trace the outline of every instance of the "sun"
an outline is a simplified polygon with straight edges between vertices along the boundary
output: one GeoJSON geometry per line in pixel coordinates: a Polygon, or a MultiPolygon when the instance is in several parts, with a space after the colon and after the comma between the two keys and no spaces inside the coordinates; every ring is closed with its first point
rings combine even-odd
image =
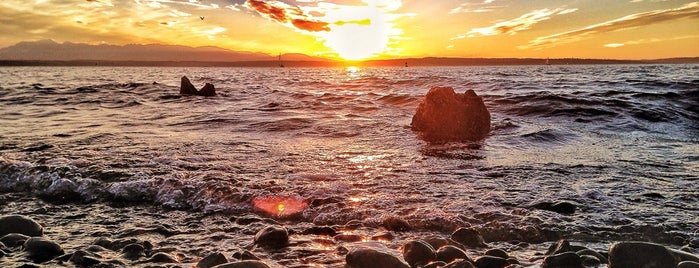
{"type": "Polygon", "coordinates": [[[329,9],[326,14],[326,19],[333,22],[329,25],[330,31],[320,32],[317,34],[325,46],[333,50],[342,59],[354,61],[374,57],[386,52],[389,48],[391,36],[395,31],[391,16],[385,9],[375,6],[353,6],[340,9],[329,9]]]}

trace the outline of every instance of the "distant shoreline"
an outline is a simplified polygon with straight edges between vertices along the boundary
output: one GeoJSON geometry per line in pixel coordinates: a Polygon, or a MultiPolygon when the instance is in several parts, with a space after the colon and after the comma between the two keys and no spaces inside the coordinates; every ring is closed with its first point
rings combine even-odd
{"type": "MultiPolygon", "coordinates": [[[[354,66],[377,67],[389,67],[422,66],[491,66],[514,65],[582,65],[609,64],[699,64],[699,57],[690,57],[647,60],[586,59],[570,58],[543,59],[531,58],[443,58],[431,57],[429,58],[413,58],[363,61],[359,62],[341,61],[283,61],[284,67],[335,67],[354,66]]],[[[0,60],[0,66],[91,66],[136,67],[140,66],[147,67],[279,67],[280,61],[223,61],[219,62],[211,61],[117,61],[95,60],[52,60],[48,61],[36,60],[0,60]]]]}

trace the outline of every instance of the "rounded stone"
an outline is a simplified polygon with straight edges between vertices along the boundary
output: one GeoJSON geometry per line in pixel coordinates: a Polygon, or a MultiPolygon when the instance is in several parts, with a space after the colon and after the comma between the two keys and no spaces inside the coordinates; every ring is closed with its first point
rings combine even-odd
{"type": "Polygon", "coordinates": [[[12,233],[4,235],[0,238],[0,242],[1,242],[6,245],[6,246],[11,247],[21,246],[26,240],[30,238],[29,236],[17,233],[12,233]]]}
{"type": "Polygon", "coordinates": [[[556,268],[560,267],[577,268],[583,268],[582,261],[580,256],[573,252],[565,252],[557,254],[551,255],[544,258],[542,265],[543,268],[556,268]]]}
{"type": "Polygon", "coordinates": [[[68,261],[72,263],[77,267],[91,267],[96,266],[96,265],[101,263],[100,258],[100,256],[91,252],[83,250],[78,250],[72,254],[68,261]]]}
{"type": "Polygon", "coordinates": [[[607,263],[607,258],[602,254],[596,251],[589,249],[585,249],[577,251],[577,254],[581,256],[586,255],[593,256],[597,258],[601,263],[607,263]]]}
{"type": "Polygon", "coordinates": [[[139,258],[145,256],[145,250],[144,246],[138,243],[134,243],[126,245],[122,249],[122,256],[127,259],[134,260],[139,258]]]}
{"type": "Polygon", "coordinates": [[[415,241],[410,241],[403,245],[402,252],[404,259],[411,267],[415,267],[419,266],[424,265],[436,259],[436,255],[433,248],[426,242],[419,240],[413,240],[415,241]]]}
{"type": "Polygon", "coordinates": [[[213,267],[217,265],[228,263],[228,261],[225,256],[221,253],[219,252],[215,252],[205,257],[197,263],[196,268],[209,268],[213,267]]]}
{"type": "Polygon", "coordinates": [[[281,226],[267,226],[258,232],[255,236],[254,240],[254,244],[264,247],[276,248],[280,248],[286,246],[289,241],[289,235],[287,229],[281,226]]]}
{"type": "Polygon", "coordinates": [[[213,268],[271,268],[267,264],[261,261],[253,260],[243,260],[245,261],[229,262],[231,263],[222,264],[212,267],[213,268]]]}
{"type": "Polygon", "coordinates": [[[459,228],[451,234],[450,238],[454,241],[468,247],[484,247],[485,243],[483,238],[477,230],[473,228],[459,228]]]}
{"type": "Polygon", "coordinates": [[[699,264],[698,262],[688,261],[681,261],[677,266],[677,268],[699,268],[699,264]]]}
{"type": "Polygon", "coordinates": [[[474,264],[468,260],[461,259],[457,259],[449,263],[442,267],[443,268],[475,268],[474,264]]]}
{"type": "Polygon", "coordinates": [[[506,259],[498,257],[485,255],[480,257],[476,259],[474,263],[476,267],[481,268],[503,268],[509,265],[508,261],[506,259]]]}
{"type": "Polygon", "coordinates": [[[484,255],[499,257],[504,259],[508,259],[509,257],[508,253],[501,249],[496,248],[494,249],[490,249],[485,252],[484,255]]]}
{"type": "Polygon", "coordinates": [[[64,250],[62,248],[59,244],[53,241],[44,238],[38,237],[31,237],[25,241],[22,247],[28,258],[35,262],[39,263],[47,261],[64,254],[64,250]]]}
{"type": "Polygon", "coordinates": [[[442,261],[448,263],[458,259],[462,259],[467,260],[470,262],[471,260],[468,256],[466,252],[459,248],[451,245],[447,245],[440,247],[436,252],[436,258],[438,261],[442,261]]]}
{"type": "Polygon", "coordinates": [[[588,267],[596,267],[602,264],[601,260],[595,256],[591,255],[580,255],[581,263],[583,266],[588,267]]]}
{"type": "Polygon", "coordinates": [[[21,234],[32,237],[37,237],[43,235],[43,227],[39,223],[32,219],[24,216],[18,215],[9,215],[0,217],[0,237],[4,236],[11,233],[16,233],[21,234]]]}
{"type": "Polygon", "coordinates": [[[676,267],[678,262],[676,258],[672,254],[666,247],[656,244],[644,242],[621,242],[611,245],[609,249],[608,268],[635,268],[639,267],[650,268],[659,268],[676,267]]]}
{"type": "Polygon", "coordinates": [[[410,266],[405,262],[396,256],[384,251],[382,251],[372,248],[359,247],[352,250],[346,255],[346,268],[373,268],[377,267],[390,268],[409,268],[410,266]]]}
{"type": "Polygon", "coordinates": [[[179,260],[175,257],[169,254],[161,252],[158,252],[151,256],[146,262],[155,263],[179,263],[179,260]]]}

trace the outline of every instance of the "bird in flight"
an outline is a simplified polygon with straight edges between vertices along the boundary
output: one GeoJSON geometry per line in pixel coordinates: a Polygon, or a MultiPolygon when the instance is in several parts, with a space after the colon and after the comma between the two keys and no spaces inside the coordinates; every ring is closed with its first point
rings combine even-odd
{"type": "Polygon", "coordinates": [[[205,17],[203,16],[198,17],[202,20],[204,20],[205,17]]]}

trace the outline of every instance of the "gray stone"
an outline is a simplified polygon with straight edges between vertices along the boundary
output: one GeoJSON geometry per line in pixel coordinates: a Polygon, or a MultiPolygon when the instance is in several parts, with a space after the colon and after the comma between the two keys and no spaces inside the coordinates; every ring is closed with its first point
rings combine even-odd
{"type": "Polygon", "coordinates": [[[275,248],[279,248],[284,247],[288,244],[289,240],[289,235],[287,229],[281,226],[267,226],[261,230],[257,233],[254,239],[254,244],[264,247],[275,248]]]}
{"type": "Polygon", "coordinates": [[[440,247],[436,252],[436,259],[440,261],[442,261],[448,263],[458,259],[462,259],[467,260],[471,263],[471,259],[468,256],[466,252],[459,248],[451,245],[447,245],[440,247]]]}
{"type": "Polygon", "coordinates": [[[450,238],[454,241],[459,243],[467,247],[482,247],[486,246],[483,238],[477,230],[473,228],[459,228],[451,234],[450,238]]]}
{"type": "Polygon", "coordinates": [[[428,141],[451,141],[478,140],[486,137],[490,130],[490,124],[491,116],[481,97],[477,96],[473,90],[468,90],[462,94],[455,93],[453,88],[449,87],[433,87],[428,92],[423,100],[419,105],[412,119],[411,126],[413,130],[421,132],[421,137],[428,141]]]}
{"type": "Polygon", "coordinates": [[[11,233],[5,235],[0,238],[0,242],[4,244],[9,247],[14,247],[21,246],[26,240],[30,238],[29,236],[17,233],[11,233]]]}
{"type": "Polygon", "coordinates": [[[404,261],[398,257],[392,254],[386,249],[374,247],[371,248],[367,247],[359,247],[350,251],[346,256],[346,268],[373,268],[377,267],[390,268],[409,268],[410,266],[404,261]]]}
{"type": "Polygon", "coordinates": [[[620,242],[611,245],[609,250],[608,265],[609,268],[637,268],[641,267],[646,268],[660,268],[677,267],[678,261],[672,253],[666,247],[656,244],[644,242],[620,242]]]}
{"type": "Polygon", "coordinates": [[[207,256],[197,263],[196,268],[209,268],[213,267],[217,265],[228,263],[228,261],[225,256],[221,253],[220,252],[216,252],[207,256]]]}
{"type": "Polygon", "coordinates": [[[596,251],[589,249],[584,249],[576,252],[579,256],[587,255],[596,257],[601,263],[607,263],[607,258],[602,254],[596,251]]]}
{"type": "Polygon", "coordinates": [[[509,264],[506,259],[498,257],[485,255],[480,257],[476,259],[474,263],[475,267],[480,268],[503,268],[509,265],[509,264]]]}
{"type": "Polygon", "coordinates": [[[52,259],[65,253],[61,246],[57,243],[53,241],[44,238],[38,237],[31,237],[25,241],[22,247],[28,258],[35,262],[39,263],[51,260],[52,259]]]}
{"type": "Polygon", "coordinates": [[[419,266],[424,265],[436,259],[436,256],[433,248],[427,242],[419,240],[410,241],[403,245],[402,252],[404,259],[411,267],[415,267],[419,266]]]}
{"type": "Polygon", "coordinates": [[[567,251],[565,252],[547,256],[544,259],[542,265],[543,268],[563,268],[561,267],[570,268],[583,268],[581,257],[574,252],[567,251]]]}
{"type": "Polygon", "coordinates": [[[4,236],[11,233],[17,233],[32,237],[37,237],[43,235],[43,227],[39,223],[32,219],[24,216],[18,215],[9,215],[0,217],[0,237],[4,236]]]}
{"type": "Polygon", "coordinates": [[[78,250],[72,254],[68,261],[72,263],[77,267],[91,267],[95,266],[100,263],[101,263],[101,257],[98,255],[88,251],[82,250],[78,250]]]}
{"type": "Polygon", "coordinates": [[[255,260],[243,260],[245,261],[229,262],[231,263],[222,264],[212,267],[213,268],[270,268],[270,266],[263,262],[255,260]]]}

